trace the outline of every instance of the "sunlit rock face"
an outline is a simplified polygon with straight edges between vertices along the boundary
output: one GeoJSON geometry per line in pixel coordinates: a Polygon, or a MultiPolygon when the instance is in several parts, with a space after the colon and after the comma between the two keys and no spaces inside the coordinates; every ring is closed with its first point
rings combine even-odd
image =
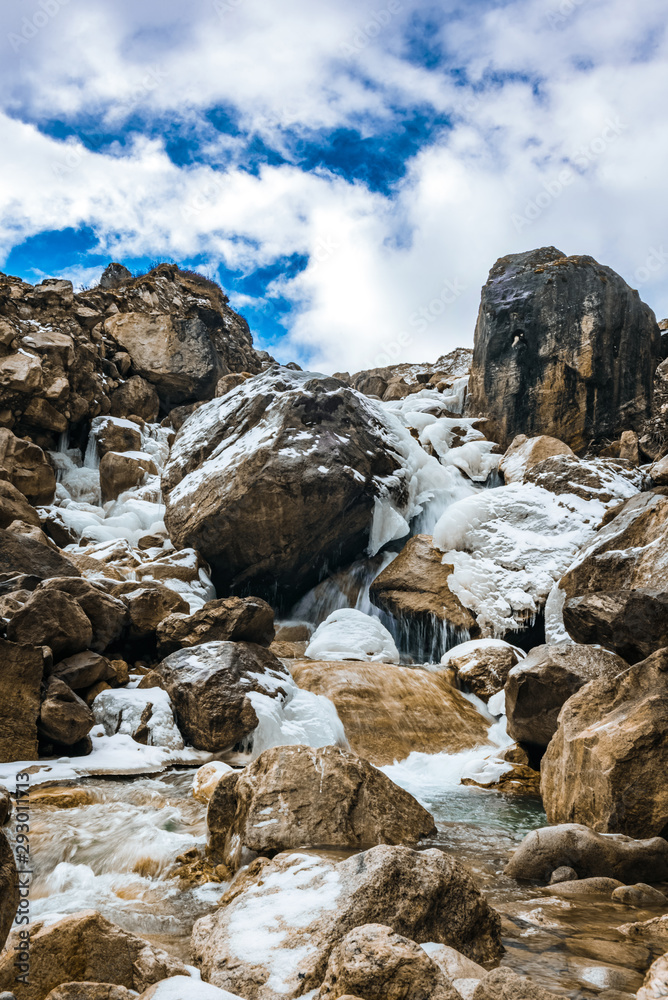
{"type": "Polygon", "coordinates": [[[639,429],[652,412],[653,375],[660,358],[660,335],[654,313],[618,274],[587,256],[567,257],[553,246],[500,258],[491,270],[483,290],[476,330],[468,403],[470,414],[488,416],[490,434],[506,448],[517,434],[552,435],[579,452],[594,438],[615,437],[630,426],[639,429]]]}

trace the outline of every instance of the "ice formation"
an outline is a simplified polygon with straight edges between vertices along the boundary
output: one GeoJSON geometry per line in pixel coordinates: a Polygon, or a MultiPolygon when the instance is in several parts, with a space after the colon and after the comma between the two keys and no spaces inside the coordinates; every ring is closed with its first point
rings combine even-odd
{"type": "Polygon", "coordinates": [[[120,688],[101,691],[94,700],[92,707],[96,723],[103,726],[108,737],[117,733],[132,736],[140,726],[143,714],[151,706],[150,717],[146,723],[148,732],[147,745],[164,747],[176,750],[183,750],[184,743],[174,718],[171,701],[167,692],[159,687],[146,689],[130,689],[120,688]]]}
{"type": "Polygon", "coordinates": [[[332,613],[318,627],[313,635],[305,653],[306,657],[315,660],[328,661],[353,660],[398,663],[400,656],[391,634],[378,619],[353,608],[343,608],[332,613]]]}

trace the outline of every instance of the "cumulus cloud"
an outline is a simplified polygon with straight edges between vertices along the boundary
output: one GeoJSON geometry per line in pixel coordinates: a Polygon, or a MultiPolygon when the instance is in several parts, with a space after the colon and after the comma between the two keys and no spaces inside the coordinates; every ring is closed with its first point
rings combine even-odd
{"type": "MultiPolygon", "coordinates": [[[[568,253],[589,253],[619,271],[662,316],[668,313],[668,243],[664,177],[668,146],[664,100],[668,45],[659,0],[641,0],[632,7],[618,0],[514,0],[503,4],[443,5],[436,20],[431,6],[394,0],[364,7],[348,0],[312,5],[302,0],[216,0],[187,6],[174,2],[22,0],[0,11],[0,37],[5,47],[0,73],[5,99],[0,121],[0,254],[4,260],[22,240],[46,230],[88,227],[96,233],[100,252],[117,257],[202,257],[245,275],[295,253],[308,259],[305,268],[290,277],[273,277],[260,298],[264,304],[280,297],[292,304],[279,357],[296,356],[323,370],[353,370],[393,360],[426,360],[472,340],[481,284],[497,256],[551,243],[568,253]],[[402,156],[386,185],[362,181],[347,162],[326,166],[308,163],[303,149],[325,148],[342,128],[381,143],[400,131],[405,116],[426,111],[430,122],[402,156]],[[185,133],[188,157],[170,155],[169,138],[178,129],[185,133]],[[232,126],[211,131],[211,113],[223,109],[232,126]],[[269,154],[252,160],[258,141],[269,154]]],[[[94,274],[85,262],[75,262],[72,273],[94,274]]],[[[240,292],[233,301],[247,307],[253,300],[240,292]]]]}

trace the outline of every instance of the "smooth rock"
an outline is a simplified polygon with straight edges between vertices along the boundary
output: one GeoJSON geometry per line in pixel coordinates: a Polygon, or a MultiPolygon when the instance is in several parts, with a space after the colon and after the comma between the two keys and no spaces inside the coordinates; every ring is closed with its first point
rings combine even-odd
{"type": "Polygon", "coordinates": [[[193,614],[186,617],[174,614],[167,617],[159,623],[156,632],[158,655],[164,657],[179,649],[190,647],[213,641],[246,641],[269,647],[274,637],[274,614],[270,605],[258,598],[229,597],[210,601],[193,614]]]}
{"type": "Polygon", "coordinates": [[[585,825],[570,823],[535,830],[529,833],[515,852],[505,869],[505,874],[516,879],[533,879],[547,881],[556,869],[565,866],[575,871],[578,878],[613,877],[625,882],[632,882],[648,878],[659,881],[668,880],[668,842],[659,837],[638,841],[620,834],[604,834],[595,832],[585,825]]]}
{"type": "Polygon", "coordinates": [[[662,649],[616,677],[602,676],[592,681],[571,697],[562,710],[558,729],[543,758],[541,766],[541,789],[549,823],[582,822],[601,832],[618,832],[637,837],[650,837],[664,834],[668,821],[668,791],[663,776],[668,765],[668,649],[662,649]]]}
{"type": "Polygon", "coordinates": [[[319,662],[306,660],[289,664],[291,673],[299,687],[327,697],[334,703],[352,749],[375,765],[380,766],[403,760],[412,752],[433,753],[444,752],[455,753],[484,744],[487,740],[487,724],[479,712],[451,683],[445,671],[435,672],[389,664],[347,661],[343,662],[319,662]]]}
{"type": "Polygon", "coordinates": [[[546,890],[551,895],[563,898],[593,897],[602,896],[609,897],[617,888],[625,888],[619,880],[605,877],[591,877],[549,885],[546,890]]]}
{"type": "Polygon", "coordinates": [[[63,681],[75,692],[89,687],[101,681],[116,680],[116,673],[110,661],[106,658],[97,653],[88,650],[60,661],[52,667],[51,675],[57,677],[63,681]]]}
{"type": "Polygon", "coordinates": [[[142,484],[148,475],[157,475],[157,468],[151,456],[138,451],[119,453],[111,451],[105,453],[101,460],[99,469],[101,494],[103,503],[116,499],[121,494],[142,484]]]}
{"type": "Polygon", "coordinates": [[[554,436],[579,452],[592,438],[615,437],[624,430],[640,426],[651,415],[654,371],[660,359],[660,336],[654,313],[617,273],[588,256],[567,256],[552,246],[502,257],[495,263],[484,286],[476,329],[468,401],[469,413],[488,417],[487,432],[506,448],[517,434],[554,436]]]}
{"type": "Polygon", "coordinates": [[[413,844],[436,833],[433,817],[407,792],[362,758],[334,746],[317,749],[304,746],[279,746],[265,751],[242,771],[227,774],[216,785],[208,807],[207,822],[210,848],[222,856],[224,863],[238,868],[243,848],[270,856],[277,851],[307,847],[351,847],[359,849],[379,844],[413,844]]]}
{"type": "Polygon", "coordinates": [[[560,866],[552,872],[549,881],[550,885],[558,884],[564,882],[578,879],[577,873],[573,868],[566,866],[560,866]]]}
{"type": "Polygon", "coordinates": [[[613,678],[627,669],[627,664],[620,657],[609,651],[590,646],[566,642],[536,647],[509,672],[505,686],[508,733],[515,740],[546,747],[557,730],[557,720],[562,707],[571,696],[591,680],[601,676],[613,678]]]}
{"type": "Polygon", "coordinates": [[[656,906],[664,908],[668,908],[668,898],[664,893],[645,883],[637,883],[639,884],[628,886],[623,886],[614,890],[611,897],[614,902],[622,903],[624,905],[642,908],[656,906]]]}
{"type": "Polygon", "coordinates": [[[16,644],[0,638],[0,760],[8,762],[38,759],[37,721],[39,716],[41,685],[45,667],[45,651],[40,647],[16,644]]]}
{"type": "Polygon", "coordinates": [[[163,660],[156,669],[172,701],[179,728],[187,743],[198,749],[216,752],[230,747],[251,733],[258,726],[258,717],[248,696],[253,691],[272,697],[286,693],[285,682],[290,680],[290,675],[280,661],[264,647],[252,643],[210,642],[189,649],[179,650],[163,660]]]}
{"type": "Polygon", "coordinates": [[[10,482],[0,478],[0,528],[4,529],[9,527],[14,521],[18,520],[36,527],[40,527],[40,519],[36,511],[19,489],[10,482]]]}
{"type": "Polygon", "coordinates": [[[322,985],[331,952],[349,931],[368,923],[383,923],[397,933],[419,943],[429,941],[450,945],[477,962],[497,960],[501,953],[499,916],[490,908],[465,867],[439,850],[415,851],[408,848],[381,845],[337,863],[305,854],[285,854],[271,861],[259,858],[235,880],[218,910],[196,922],[193,932],[193,955],[207,981],[240,994],[247,1000],[292,1000],[322,985]],[[252,943],[263,941],[261,951],[252,943]]]}
{"type": "Polygon", "coordinates": [[[13,615],[7,629],[7,636],[10,641],[25,644],[49,646],[57,660],[80,652],[90,647],[93,637],[91,622],[75,599],[63,591],[57,590],[36,590],[20,610],[13,615]]]}

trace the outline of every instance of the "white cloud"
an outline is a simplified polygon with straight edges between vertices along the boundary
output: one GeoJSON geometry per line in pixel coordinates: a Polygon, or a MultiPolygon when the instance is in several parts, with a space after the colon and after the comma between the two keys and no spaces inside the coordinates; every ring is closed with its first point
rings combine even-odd
{"type": "MultiPolygon", "coordinates": [[[[659,0],[641,0],[632,7],[620,0],[524,0],[446,20],[441,37],[455,65],[464,68],[476,87],[460,86],[447,69],[422,67],[406,59],[402,45],[408,21],[418,8],[405,2],[392,15],[384,0],[362,12],[352,0],[310,5],[301,0],[229,0],[220,18],[211,2],[190,5],[186,23],[182,3],[70,1],[0,68],[11,114],[0,117],[0,253],[4,256],[25,237],[44,230],[89,224],[110,256],[186,257],[201,253],[247,272],[293,252],[311,255],[306,271],[269,289],[295,302],[290,334],[281,354],[311,352],[314,368],[355,370],[395,355],[400,360],[428,359],[472,340],[481,284],[497,256],[551,243],[570,253],[589,253],[620,272],[662,316],[668,314],[668,211],[665,198],[667,45],[659,0]],[[293,164],[263,167],[256,176],[244,170],[245,137],[220,140],[232,162],[223,169],[175,166],[159,138],[138,137],[125,148],[101,154],[45,136],[18,118],[54,118],[86,112],[107,123],[121,121],[129,110],[199,123],[202,110],[219,103],[235,109],[243,126],[285,150],[285,130],[307,136],[310,129],[393,120],[394,109],[420,102],[452,117],[453,127],[436,135],[411,160],[405,177],[388,197],[322,170],[308,172],[293,164]],[[368,28],[372,11],[389,13],[373,39],[368,28]]],[[[22,1],[0,11],[0,38],[14,31],[39,5],[22,1]]]]}

